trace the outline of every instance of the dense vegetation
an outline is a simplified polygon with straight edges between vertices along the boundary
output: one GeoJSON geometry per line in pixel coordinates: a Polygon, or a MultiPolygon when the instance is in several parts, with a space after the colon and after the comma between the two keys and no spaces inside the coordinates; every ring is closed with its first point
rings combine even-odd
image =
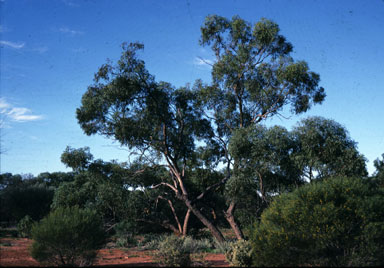
{"type": "Polygon", "coordinates": [[[57,264],[80,265],[90,263],[95,249],[100,246],[105,235],[124,248],[136,243],[135,234],[172,233],[184,238],[166,237],[155,245],[173,244],[157,253],[162,263],[169,265],[185,265],[191,263],[190,253],[199,248],[207,250],[221,249],[234,266],[263,265],[382,265],[383,217],[380,207],[383,203],[384,160],[375,160],[376,172],[368,178],[364,156],[359,153],[356,144],[342,125],[332,120],[317,116],[304,119],[290,130],[280,126],[265,127],[264,121],[290,108],[291,114],[302,114],[325,99],[325,90],[320,85],[320,75],[310,70],[307,62],[294,60],[291,56],[293,46],[281,34],[277,24],[265,18],[253,25],[236,16],[231,19],[213,15],[207,17],[201,29],[200,44],[211,48],[216,59],[212,66],[212,82],[208,85],[199,80],[192,85],[176,88],[167,82],[159,81],[147,70],[139,55],[145,45],[138,43],[122,44],[122,56],[115,64],[110,61],[99,68],[95,75],[93,84],[88,87],[76,112],[77,120],[86,135],[98,134],[114,139],[130,149],[132,161],[128,163],[108,162],[93,158],[89,148],[65,148],[60,160],[73,172],[43,173],[37,176],[0,174],[1,223],[8,226],[18,224],[21,236],[31,236],[35,241],[32,253],[36,259],[57,264]],[[192,237],[198,238],[202,230],[208,230],[214,240],[200,243],[191,242],[192,237]],[[221,231],[229,227],[238,241],[227,241],[221,231]],[[59,251],[51,251],[51,243],[55,243],[59,251]],[[89,232],[81,229],[88,225],[92,227],[89,232]],[[74,242],[82,248],[71,249],[74,242]],[[74,236],[65,236],[68,231],[74,236]]]}
{"type": "Polygon", "coordinates": [[[378,188],[376,183],[370,180],[357,178],[335,177],[316,182],[300,187],[291,193],[284,194],[276,198],[264,212],[260,221],[256,224],[252,236],[254,266],[298,266],[302,264],[313,266],[379,266],[383,264],[384,254],[384,203],[384,188],[378,188]]]}

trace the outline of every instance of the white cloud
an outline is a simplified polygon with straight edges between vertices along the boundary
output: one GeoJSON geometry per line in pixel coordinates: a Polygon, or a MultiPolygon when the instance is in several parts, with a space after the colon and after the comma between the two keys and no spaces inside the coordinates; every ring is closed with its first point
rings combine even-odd
{"type": "Polygon", "coordinates": [[[0,98],[0,113],[3,114],[10,106],[5,100],[4,98],[0,98]]]}
{"type": "Polygon", "coordinates": [[[16,49],[20,49],[24,47],[25,43],[16,43],[9,41],[1,40],[0,43],[1,46],[8,47],[16,49]]]}
{"type": "Polygon", "coordinates": [[[32,115],[30,109],[24,108],[14,107],[16,108],[12,108],[7,114],[13,121],[22,122],[29,121],[33,121],[42,119],[42,116],[38,115],[32,115]]]}
{"type": "Polygon", "coordinates": [[[211,66],[215,63],[214,62],[213,60],[205,59],[198,57],[196,57],[193,62],[194,65],[201,66],[211,66]]]}
{"type": "Polygon", "coordinates": [[[60,29],[59,27],[59,32],[66,33],[66,34],[79,35],[83,34],[85,32],[73,30],[68,28],[69,27],[61,27],[60,29]]]}
{"type": "Polygon", "coordinates": [[[43,116],[39,115],[34,115],[30,109],[22,107],[15,107],[7,102],[4,98],[0,98],[0,114],[4,119],[5,120],[9,120],[17,122],[23,122],[34,121],[43,119],[43,116]]]}

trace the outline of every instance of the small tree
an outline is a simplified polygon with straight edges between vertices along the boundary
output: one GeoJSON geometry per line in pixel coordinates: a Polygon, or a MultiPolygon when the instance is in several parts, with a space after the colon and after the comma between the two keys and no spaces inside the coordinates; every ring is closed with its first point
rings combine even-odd
{"type": "Polygon", "coordinates": [[[32,237],[34,241],[32,245],[31,252],[32,257],[39,261],[50,265],[67,266],[81,266],[90,265],[96,255],[96,250],[100,248],[104,242],[105,236],[100,219],[93,210],[81,209],[77,207],[59,208],[53,211],[38,224],[34,225],[32,229],[32,237]]]}
{"type": "Polygon", "coordinates": [[[28,215],[27,215],[19,221],[17,225],[17,229],[19,237],[23,237],[24,238],[26,237],[30,237],[31,233],[31,230],[34,222],[32,218],[28,215]]]}
{"type": "Polygon", "coordinates": [[[384,192],[368,179],[338,177],[315,182],[305,185],[290,193],[279,196],[262,215],[260,223],[255,225],[252,238],[253,256],[253,266],[297,266],[301,265],[318,266],[384,266],[384,192]]]}
{"type": "Polygon", "coordinates": [[[301,176],[303,180],[310,181],[317,178],[322,178],[332,176],[367,176],[368,174],[366,169],[364,156],[360,154],[357,149],[357,143],[350,138],[347,130],[340,124],[332,120],[317,116],[307,118],[299,122],[292,132],[293,139],[298,143],[294,153],[294,157],[296,165],[301,171],[301,176]]]}

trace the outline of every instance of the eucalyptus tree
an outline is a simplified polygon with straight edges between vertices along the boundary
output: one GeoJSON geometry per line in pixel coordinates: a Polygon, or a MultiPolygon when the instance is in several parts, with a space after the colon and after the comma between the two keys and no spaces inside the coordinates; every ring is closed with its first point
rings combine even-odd
{"type": "MultiPolygon", "coordinates": [[[[154,76],[149,73],[144,62],[137,57],[137,51],[143,49],[143,45],[138,43],[124,44],[120,60],[115,64],[108,62],[100,67],[94,78],[94,82],[83,95],[81,107],[76,111],[79,124],[87,135],[100,134],[118,141],[138,153],[140,158],[156,166],[164,165],[170,173],[152,188],[165,187],[172,191],[178,199],[182,201],[187,209],[185,220],[189,212],[193,213],[211,232],[218,241],[224,241],[224,237],[208,215],[200,210],[202,201],[212,192],[227,182],[231,175],[231,169],[236,170],[238,165],[235,160],[233,164],[228,149],[229,140],[235,130],[259,123],[263,120],[277,114],[287,105],[292,105],[292,112],[298,114],[306,111],[315,103],[321,103],[325,96],[324,89],[318,86],[319,75],[310,71],[308,65],[303,61],[296,62],[289,56],[293,46],[280,35],[278,25],[264,18],[254,26],[236,16],[230,20],[216,15],[208,16],[201,30],[202,36],[200,44],[211,46],[217,58],[212,69],[212,85],[205,85],[199,80],[191,90],[188,86],[175,89],[171,84],[164,82],[156,82],[154,76]],[[210,168],[215,168],[219,162],[226,163],[226,175],[197,193],[190,192],[188,171],[193,170],[198,162],[210,168]],[[204,142],[205,148],[196,148],[196,141],[204,142]]],[[[239,239],[243,237],[235,221],[233,215],[237,200],[229,198],[229,209],[224,213],[239,239]]]]}
{"type": "MultiPolygon", "coordinates": [[[[204,107],[207,118],[211,118],[216,142],[209,144],[213,148],[220,147],[219,153],[222,161],[227,164],[227,175],[222,184],[231,178],[231,172],[236,173],[239,163],[233,160],[228,150],[228,143],[233,134],[237,129],[260,123],[266,119],[279,114],[285,107],[290,106],[292,113],[299,114],[307,111],[313,104],[320,103],[324,100],[325,96],[324,88],[319,86],[320,76],[316,73],[311,71],[305,61],[296,61],[290,56],[293,47],[280,32],[279,26],[274,22],[264,18],[253,25],[237,16],[230,19],[215,15],[209,15],[201,29],[200,45],[211,47],[216,59],[212,66],[212,83],[207,85],[199,81],[195,84],[199,89],[200,104],[204,107]]],[[[237,203],[236,199],[229,196],[228,201],[229,205],[225,216],[239,239],[244,238],[237,225],[233,214],[237,203]]]]}
{"type": "MultiPolygon", "coordinates": [[[[269,198],[269,196],[289,190],[293,186],[302,184],[300,177],[300,170],[293,160],[293,153],[297,147],[296,143],[291,132],[280,126],[276,126],[269,128],[262,125],[252,125],[246,128],[239,128],[233,135],[230,141],[229,150],[237,165],[237,169],[233,172],[231,180],[227,183],[230,185],[235,184],[240,177],[244,177],[243,181],[249,181],[249,187],[244,187],[241,193],[234,193],[235,187],[228,187],[233,198],[237,198],[241,195],[246,195],[251,191],[257,190],[257,195],[266,202],[269,198]]],[[[241,187],[238,182],[237,187],[241,187]]]]}
{"type": "Polygon", "coordinates": [[[347,130],[341,125],[333,120],[327,119],[316,116],[304,119],[297,124],[293,129],[292,134],[297,146],[293,155],[295,164],[300,171],[301,180],[306,181],[311,181],[315,179],[333,176],[350,176],[363,177],[368,175],[366,168],[364,156],[358,152],[356,142],[351,139],[347,130]]]}

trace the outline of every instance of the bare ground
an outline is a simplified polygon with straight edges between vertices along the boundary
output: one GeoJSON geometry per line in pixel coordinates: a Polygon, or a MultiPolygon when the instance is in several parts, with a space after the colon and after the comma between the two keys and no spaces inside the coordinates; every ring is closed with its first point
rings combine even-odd
{"type": "MultiPolygon", "coordinates": [[[[158,267],[160,266],[153,258],[151,254],[154,251],[140,251],[136,248],[122,249],[114,249],[103,249],[99,250],[94,264],[95,266],[112,267],[120,266],[123,267],[158,267]]],[[[24,238],[0,238],[0,267],[31,267],[42,266],[41,264],[32,258],[29,252],[29,248],[32,243],[32,240],[24,238]]],[[[205,267],[229,267],[229,264],[226,262],[223,254],[206,253],[203,260],[204,261],[199,264],[205,267]]]]}

